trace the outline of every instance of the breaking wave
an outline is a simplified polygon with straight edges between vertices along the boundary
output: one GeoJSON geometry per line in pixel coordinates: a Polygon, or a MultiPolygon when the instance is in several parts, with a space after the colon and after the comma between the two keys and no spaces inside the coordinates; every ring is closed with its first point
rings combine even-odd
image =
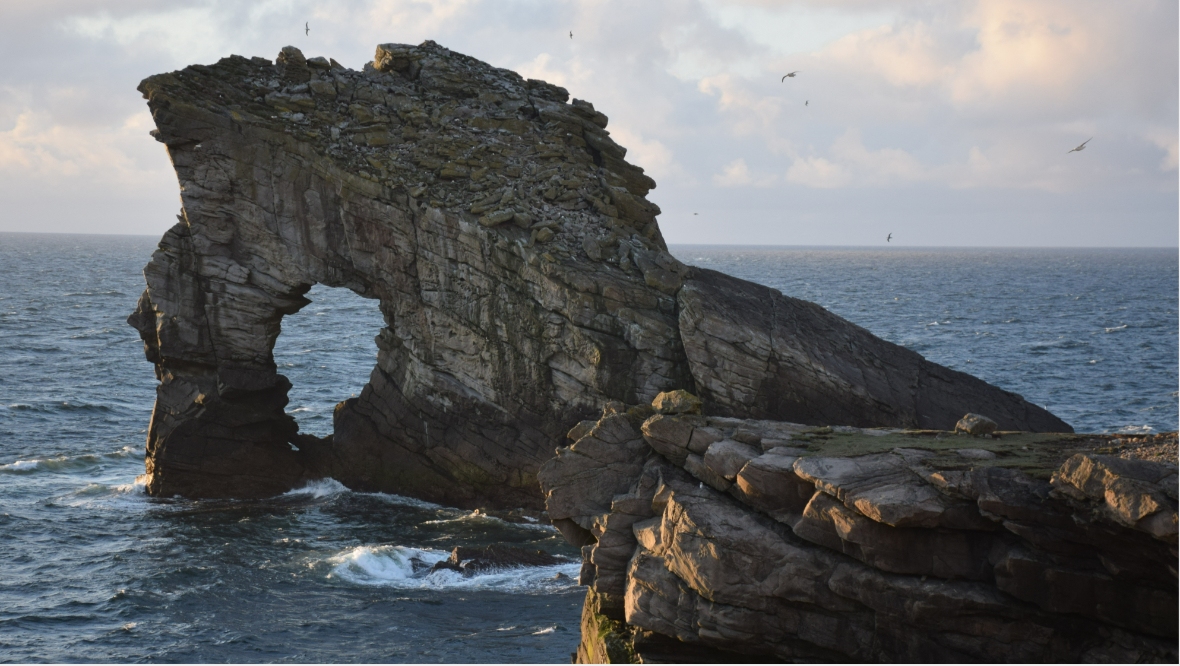
{"type": "Polygon", "coordinates": [[[396,545],[358,546],[344,551],[326,560],[332,567],[327,577],[355,585],[387,587],[408,590],[483,590],[516,593],[550,593],[575,587],[580,564],[572,562],[549,566],[508,568],[493,570],[468,576],[452,570],[429,571],[434,564],[448,559],[450,553],[441,550],[414,548],[396,545]]]}
{"type": "Polygon", "coordinates": [[[137,451],[136,447],[126,446],[118,450],[103,454],[86,454],[75,456],[68,456],[62,455],[44,458],[38,458],[27,460],[19,460],[5,464],[0,464],[0,472],[23,474],[41,471],[58,472],[70,472],[89,468],[108,460],[125,458],[137,451]]]}

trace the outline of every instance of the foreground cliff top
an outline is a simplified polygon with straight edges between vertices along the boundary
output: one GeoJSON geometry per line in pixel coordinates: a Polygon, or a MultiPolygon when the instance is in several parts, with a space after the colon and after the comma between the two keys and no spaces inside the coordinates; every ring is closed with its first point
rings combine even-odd
{"type": "Polygon", "coordinates": [[[607,404],[600,419],[581,423],[569,433],[574,441],[539,471],[552,521],[583,553],[582,583],[588,585],[578,662],[717,662],[777,660],[815,662],[1176,662],[1177,469],[1175,432],[1145,437],[987,432],[995,424],[975,413],[961,418],[956,431],[811,427],[784,422],[700,416],[700,401],[685,392],[659,395],[651,408],[607,404]]]}

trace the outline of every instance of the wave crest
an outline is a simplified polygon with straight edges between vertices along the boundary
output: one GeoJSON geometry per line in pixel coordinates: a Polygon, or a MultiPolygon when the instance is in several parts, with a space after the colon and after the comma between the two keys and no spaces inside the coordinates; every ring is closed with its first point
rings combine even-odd
{"type": "Polygon", "coordinates": [[[432,549],[422,549],[396,545],[356,546],[327,559],[328,563],[334,565],[327,576],[355,585],[417,590],[484,590],[517,593],[550,593],[575,587],[580,563],[572,562],[549,566],[507,568],[478,573],[470,576],[448,569],[430,571],[433,565],[449,558],[449,552],[432,549]]]}

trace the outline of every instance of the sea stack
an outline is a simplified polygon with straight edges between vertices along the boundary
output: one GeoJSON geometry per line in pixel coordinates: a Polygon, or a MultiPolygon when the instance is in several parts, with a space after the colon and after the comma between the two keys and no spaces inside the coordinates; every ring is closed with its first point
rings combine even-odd
{"type": "Polygon", "coordinates": [[[139,330],[160,383],[147,442],[147,490],[155,496],[256,497],[278,494],[309,478],[332,476],[352,489],[394,492],[457,506],[542,507],[537,473],[572,426],[599,414],[602,403],[649,404],[660,392],[682,389],[700,397],[707,416],[785,420],[814,425],[951,429],[966,412],[986,415],[1002,430],[1069,432],[1069,425],[1021,397],[928,361],[816,306],[758,285],[683,264],[668,253],[656,219],[660,210],[644,197],[656,185],[609,135],[607,115],[557,86],[523,77],[429,42],[416,46],[384,43],[361,72],[286,46],[275,61],[237,56],[148,78],[140,86],[181,185],[182,212],[145,269],[147,288],[129,322],[139,330]],[[285,410],[290,382],[277,372],[272,352],[283,318],[309,303],[303,295],[315,284],[344,287],[378,301],[387,325],[377,332],[377,361],[361,396],[339,403],[329,439],[302,436],[285,410]]]}

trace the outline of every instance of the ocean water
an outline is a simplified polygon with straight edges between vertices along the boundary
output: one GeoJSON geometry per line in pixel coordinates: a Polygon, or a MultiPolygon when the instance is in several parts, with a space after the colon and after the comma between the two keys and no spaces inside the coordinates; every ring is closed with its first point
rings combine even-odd
{"type": "MultiPolygon", "coordinates": [[[[155,382],[136,334],[124,321],[143,289],[141,270],[155,246],[155,238],[0,234],[0,532],[0,662],[144,661],[447,662],[563,662],[576,647],[582,590],[557,574],[576,577],[576,554],[549,525],[513,523],[391,495],[354,493],[329,480],[261,502],[148,499],[137,484],[155,382]],[[521,544],[571,558],[569,564],[463,578],[447,571],[424,576],[413,563],[437,561],[456,545],[521,544]]],[[[814,301],[882,336],[953,368],[965,370],[1048,407],[1080,430],[1139,432],[1177,429],[1177,259],[1175,250],[880,250],[677,246],[672,252],[688,263],[723,270],[814,301]]],[[[333,405],[361,389],[376,357],[373,337],[383,322],[375,304],[345,291],[316,287],[310,306],[287,318],[275,352],[278,365],[294,384],[289,407],[305,431],[327,434],[333,405]]]]}

